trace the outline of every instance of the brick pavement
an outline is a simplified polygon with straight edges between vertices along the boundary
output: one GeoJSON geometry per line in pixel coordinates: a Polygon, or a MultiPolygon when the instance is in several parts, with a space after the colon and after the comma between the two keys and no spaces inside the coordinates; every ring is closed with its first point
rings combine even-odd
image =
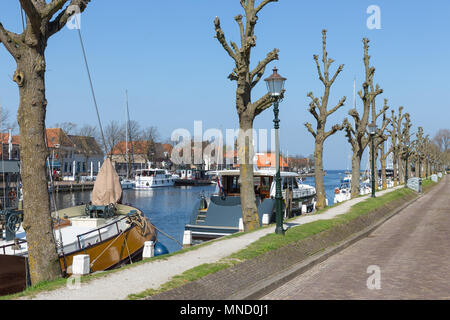
{"type": "Polygon", "coordinates": [[[402,211],[380,227],[368,237],[356,243],[266,295],[263,299],[315,299],[450,299],[450,180],[447,175],[440,184],[409,207],[402,211]],[[379,267],[379,289],[373,288],[376,283],[373,270],[368,270],[369,265],[379,267]],[[369,284],[372,289],[367,288],[368,277],[372,277],[369,284]]]}

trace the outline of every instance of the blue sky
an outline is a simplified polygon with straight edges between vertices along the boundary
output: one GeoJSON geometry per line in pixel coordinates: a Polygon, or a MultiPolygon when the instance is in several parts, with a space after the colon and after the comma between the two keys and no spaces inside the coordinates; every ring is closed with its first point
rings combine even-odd
{"type": "MultiPolygon", "coordinates": [[[[279,69],[279,73],[288,78],[285,98],[281,105],[281,148],[290,155],[299,154],[307,155],[313,152],[314,140],[302,124],[307,121],[314,123],[308,111],[309,99],[306,95],[310,90],[317,96],[323,95],[323,86],[319,80],[312,55],[321,53],[321,29],[328,29],[328,54],[334,61],[332,73],[340,63],[346,65],[332,88],[330,106],[334,106],[342,96],[348,96],[346,105],[329,118],[328,126],[342,121],[353,104],[353,79],[356,78],[358,91],[364,76],[362,37],[370,38],[371,64],[376,67],[375,80],[384,90],[384,94],[377,99],[380,106],[387,97],[390,106],[396,110],[401,105],[410,113],[415,129],[419,124],[432,137],[439,128],[449,128],[450,102],[450,47],[448,33],[450,29],[450,1],[362,0],[320,1],[281,0],[267,6],[260,14],[256,29],[257,45],[253,51],[252,64],[256,65],[273,48],[280,48],[280,60],[270,65],[266,72],[267,77],[275,64],[279,69]],[[371,4],[381,8],[381,30],[369,30],[365,24],[370,15],[365,12],[371,4]]],[[[238,120],[234,104],[235,84],[226,78],[233,68],[232,61],[214,37],[214,17],[219,16],[227,39],[239,42],[238,28],[233,16],[243,12],[238,0],[187,0],[167,1],[145,0],[116,1],[92,0],[82,17],[82,30],[103,125],[112,120],[125,121],[125,90],[129,91],[130,116],[143,127],[157,126],[162,138],[168,138],[174,129],[185,128],[193,133],[194,120],[203,120],[203,128],[237,128],[238,120]]],[[[96,117],[76,31],[65,28],[50,40],[46,51],[47,65],[46,83],[48,104],[47,115],[47,127],[59,122],[68,122],[97,124],[96,117]]],[[[19,100],[17,87],[11,80],[16,65],[4,48],[0,48],[0,103],[15,116],[19,100]]],[[[325,142],[324,165],[326,169],[346,169],[349,165],[348,157],[350,147],[341,131],[325,142]]],[[[6,28],[18,32],[22,29],[18,0],[1,0],[0,5],[0,20],[6,28]]],[[[267,110],[256,119],[255,128],[272,129],[273,111],[267,110]]],[[[267,92],[262,81],[253,91],[253,100],[267,92]]],[[[361,101],[357,98],[357,107],[361,109],[361,101]]]]}

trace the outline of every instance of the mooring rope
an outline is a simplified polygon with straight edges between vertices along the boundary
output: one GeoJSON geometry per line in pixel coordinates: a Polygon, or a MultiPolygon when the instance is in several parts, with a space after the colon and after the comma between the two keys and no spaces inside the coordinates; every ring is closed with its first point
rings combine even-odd
{"type": "Polygon", "coordinates": [[[183,244],[173,237],[163,231],[154,225],[153,225],[155,228],[157,230],[170,239],[176,242],[182,246],[183,246],[183,244]]]}

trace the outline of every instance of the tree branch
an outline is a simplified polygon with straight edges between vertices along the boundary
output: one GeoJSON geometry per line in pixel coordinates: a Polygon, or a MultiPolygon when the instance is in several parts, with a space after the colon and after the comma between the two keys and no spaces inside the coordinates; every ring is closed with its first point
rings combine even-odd
{"type": "Polygon", "coordinates": [[[255,10],[255,14],[256,14],[265,7],[268,3],[273,2],[278,2],[278,0],[263,0],[255,10]]]}
{"type": "Polygon", "coordinates": [[[312,127],[313,126],[309,123],[306,123],[304,124],[305,126],[308,130],[313,136],[315,138],[316,138],[316,134],[312,127]]]}
{"type": "Polygon", "coordinates": [[[335,74],[331,80],[330,82],[330,86],[334,83],[337,77],[342,70],[343,70],[344,64],[341,64],[337,70],[335,74]]]}
{"type": "MultiPolygon", "coordinates": [[[[70,4],[61,12],[58,15],[53,21],[49,23],[49,33],[48,37],[50,37],[61,30],[67,23],[68,21],[76,12],[75,8],[78,8],[81,14],[86,8],[88,4],[91,0],[71,0],[70,4]]],[[[67,3],[70,0],[66,0],[67,3]]]]}
{"type": "Polygon", "coordinates": [[[344,125],[341,125],[337,124],[333,126],[332,127],[329,131],[325,133],[325,139],[326,139],[330,136],[337,132],[338,131],[340,131],[344,129],[344,125]]]}
{"type": "Polygon", "coordinates": [[[4,43],[3,44],[9,53],[16,59],[18,58],[18,44],[20,36],[14,33],[9,31],[4,28],[1,22],[0,23],[0,43],[4,43]]]}
{"type": "Polygon", "coordinates": [[[271,62],[275,60],[278,60],[279,56],[278,57],[279,50],[277,49],[272,50],[274,51],[269,52],[264,60],[259,62],[257,66],[250,74],[250,79],[252,83],[251,84],[252,88],[257,84],[263,75],[265,71],[266,66],[271,62]]]}
{"type": "Polygon", "coordinates": [[[225,35],[221,28],[220,23],[220,19],[217,17],[216,16],[214,23],[215,24],[216,36],[215,36],[218,40],[222,46],[229,55],[236,63],[237,65],[238,61],[238,58],[228,44],[226,40],[225,35]]]}
{"type": "Polygon", "coordinates": [[[324,78],[323,77],[321,70],[320,65],[318,61],[318,55],[313,55],[313,59],[315,60],[318,72],[319,78],[324,85],[328,85],[327,84],[324,78]]]}
{"type": "Polygon", "coordinates": [[[346,100],[346,99],[345,95],[334,108],[329,111],[328,110],[327,116],[328,116],[332,114],[338,110],[339,108],[343,106],[346,100]]]}
{"type": "Polygon", "coordinates": [[[19,0],[20,3],[27,16],[30,21],[33,30],[36,35],[40,34],[41,32],[41,28],[42,18],[43,18],[40,12],[36,7],[32,0],[19,0]]]}
{"type": "MultiPolygon", "coordinates": [[[[267,93],[257,101],[252,104],[252,109],[254,113],[255,117],[271,106],[274,102],[273,97],[269,94],[271,93],[267,93]]],[[[283,90],[280,96],[280,99],[283,99],[285,90],[283,90]]]]}

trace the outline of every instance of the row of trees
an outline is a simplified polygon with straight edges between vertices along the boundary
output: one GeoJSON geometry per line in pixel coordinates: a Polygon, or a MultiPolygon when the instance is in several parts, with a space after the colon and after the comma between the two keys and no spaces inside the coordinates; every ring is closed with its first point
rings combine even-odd
{"type": "Polygon", "coordinates": [[[355,108],[351,109],[348,113],[353,120],[353,124],[346,118],[339,124],[333,125],[329,131],[325,129],[327,118],[344,105],[346,97],[341,98],[337,105],[328,110],[328,105],[331,87],[342,70],[344,65],[338,67],[332,78],[330,78],[330,66],[335,61],[329,58],[326,48],[326,30],[322,30],[322,37],[322,68],[319,62],[319,57],[315,54],[313,58],[317,67],[319,80],[324,84],[324,92],[320,100],[311,92],[307,94],[310,99],[309,111],[316,120],[316,129],[309,123],[305,123],[305,126],[315,139],[315,176],[317,195],[316,208],[323,208],[325,204],[325,190],[323,180],[323,145],[327,138],[339,131],[344,131],[347,139],[352,148],[352,167],[351,194],[352,198],[360,195],[361,159],[366,148],[372,140],[368,130],[369,124],[378,124],[376,133],[373,138],[375,162],[379,158],[381,166],[382,189],[387,189],[386,166],[386,160],[391,154],[393,159],[394,185],[405,183],[405,172],[412,173],[411,163],[415,163],[415,172],[417,177],[424,177],[443,168],[448,162],[449,130],[445,129],[438,132],[432,143],[428,136],[424,136],[422,127],[419,126],[415,141],[411,140],[411,119],[409,113],[403,113],[404,106],[399,107],[397,113],[392,109],[390,118],[386,113],[389,108],[386,98],[382,107],[378,109],[376,99],[383,91],[378,84],[374,86],[374,80],[375,68],[370,65],[369,46],[369,39],[363,38],[365,79],[358,94],[362,102],[362,114],[355,108]],[[389,149],[385,150],[385,143],[390,138],[391,144],[389,149]]]}

